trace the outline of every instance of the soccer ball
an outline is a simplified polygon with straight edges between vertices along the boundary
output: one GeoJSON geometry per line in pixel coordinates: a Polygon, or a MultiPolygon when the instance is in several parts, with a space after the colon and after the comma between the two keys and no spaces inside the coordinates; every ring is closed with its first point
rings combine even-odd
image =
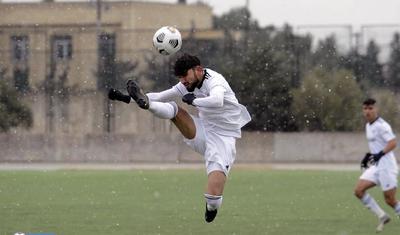
{"type": "Polygon", "coordinates": [[[154,46],[160,54],[165,55],[171,55],[179,51],[182,45],[182,40],[180,32],[174,27],[170,26],[165,26],[157,30],[153,37],[153,44],[154,46]]]}

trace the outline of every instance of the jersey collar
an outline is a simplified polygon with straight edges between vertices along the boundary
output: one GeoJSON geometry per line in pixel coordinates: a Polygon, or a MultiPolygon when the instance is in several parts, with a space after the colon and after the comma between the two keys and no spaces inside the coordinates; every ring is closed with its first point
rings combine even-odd
{"type": "Polygon", "coordinates": [[[208,78],[210,76],[206,70],[205,68],[203,71],[203,78],[197,86],[198,89],[200,89],[203,84],[204,80],[208,78]]]}
{"type": "Polygon", "coordinates": [[[381,117],[377,116],[377,118],[368,124],[373,125],[371,124],[375,123],[375,121],[376,121],[381,117]]]}

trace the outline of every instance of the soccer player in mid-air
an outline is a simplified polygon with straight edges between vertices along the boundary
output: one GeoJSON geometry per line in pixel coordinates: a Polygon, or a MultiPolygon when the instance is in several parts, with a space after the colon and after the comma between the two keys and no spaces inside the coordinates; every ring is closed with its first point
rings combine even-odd
{"type": "Polygon", "coordinates": [[[241,128],[251,120],[250,116],[246,108],[239,103],[228,83],[222,75],[208,68],[204,68],[197,57],[189,54],[183,54],[175,61],[174,72],[179,81],[175,86],[162,92],[145,94],[135,81],[129,80],[127,84],[128,96],[112,88],[109,93],[109,99],[122,101],[129,103],[132,98],[140,108],[150,111],[156,116],[163,119],[170,119],[184,136],[184,141],[197,152],[204,156],[208,179],[204,196],[206,202],[205,219],[208,223],[213,221],[222,202],[224,186],[229,172],[235,159],[236,151],[236,139],[241,137],[241,128]],[[178,97],[186,104],[196,107],[198,111],[198,117],[193,116],[171,100],[178,97]]]}
{"type": "Polygon", "coordinates": [[[391,126],[378,115],[375,99],[369,98],[363,102],[363,114],[367,122],[366,125],[366,135],[370,151],[366,154],[361,163],[361,167],[365,170],[357,182],[354,192],[356,197],[360,199],[362,203],[376,215],[379,219],[379,223],[376,229],[377,232],[381,232],[385,224],[390,222],[390,218],[377,203],[371,195],[366,192],[369,189],[377,185],[381,186],[386,203],[394,209],[396,214],[400,217],[400,203],[396,198],[398,167],[393,151],[396,146],[396,138],[392,131],[391,126]]]}

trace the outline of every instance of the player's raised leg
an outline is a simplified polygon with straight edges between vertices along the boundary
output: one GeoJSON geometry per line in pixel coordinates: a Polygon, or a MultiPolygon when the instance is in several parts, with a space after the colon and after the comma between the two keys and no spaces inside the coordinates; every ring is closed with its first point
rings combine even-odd
{"type": "Polygon", "coordinates": [[[170,119],[176,126],[180,131],[185,138],[189,139],[193,139],[196,134],[196,128],[194,122],[192,118],[187,111],[180,107],[174,102],[168,102],[168,103],[153,101],[150,100],[136,82],[130,79],[127,83],[127,90],[130,96],[137,103],[140,108],[148,110],[158,117],[164,119],[170,119]]]}

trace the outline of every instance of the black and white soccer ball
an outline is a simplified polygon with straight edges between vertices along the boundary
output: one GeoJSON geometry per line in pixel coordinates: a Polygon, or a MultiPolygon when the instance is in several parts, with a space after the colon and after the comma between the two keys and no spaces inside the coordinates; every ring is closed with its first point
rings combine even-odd
{"type": "Polygon", "coordinates": [[[174,54],[179,51],[182,45],[182,40],[180,32],[175,27],[169,26],[164,26],[157,30],[153,37],[153,44],[154,46],[160,54],[165,55],[170,55],[174,54]]]}

